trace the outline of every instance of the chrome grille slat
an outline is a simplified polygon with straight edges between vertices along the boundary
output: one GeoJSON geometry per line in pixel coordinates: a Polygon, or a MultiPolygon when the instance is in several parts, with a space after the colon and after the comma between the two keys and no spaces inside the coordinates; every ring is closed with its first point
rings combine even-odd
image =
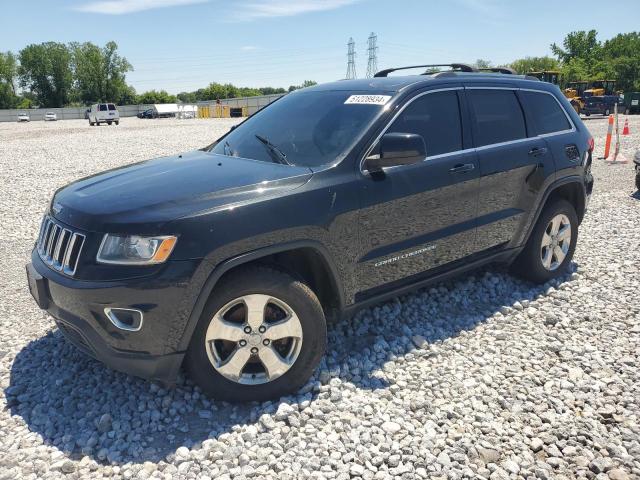
{"type": "Polygon", "coordinates": [[[41,225],[41,228],[36,245],[36,250],[43,261],[51,268],[70,276],[74,275],[76,270],[84,242],[85,238],[83,234],[74,231],[59,224],[49,216],[45,216],[41,225]]]}

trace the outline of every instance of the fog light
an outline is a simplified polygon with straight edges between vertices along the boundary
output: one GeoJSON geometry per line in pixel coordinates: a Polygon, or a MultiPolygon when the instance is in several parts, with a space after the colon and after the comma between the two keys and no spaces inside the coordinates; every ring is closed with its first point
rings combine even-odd
{"type": "Polygon", "coordinates": [[[141,329],[143,321],[143,313],[140,311],[135,309],[121,308],[105,308],[104,313],[114,326],[122,330],[131,331],[138,331],[141,329]]]}

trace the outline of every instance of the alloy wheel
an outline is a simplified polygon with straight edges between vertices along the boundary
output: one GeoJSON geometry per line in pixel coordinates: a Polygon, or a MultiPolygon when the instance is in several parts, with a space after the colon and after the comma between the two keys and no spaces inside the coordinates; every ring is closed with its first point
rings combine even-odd
{"type": "Polygon", "coordinates": [[[205,337],[205,347],[209,360],[216,371],[229,380],[240,384],[253,385],[268,383],[283,375],[293,366],[300,352],[303,339],[302,327],[299,318],[291,307],[285,302],[272,296],[259,294],[250,294],[235,299],[225,305],[216,312],[210,322],[205,337]]]}
{"type": "Polygon", "coordinates": [[[569,251],[571,244],[571,224],[569,218],[564,214],[558,214],[552,218],[544,232],[542,239],[540,251],[542,264],[548,271],[553,271],[560,267],[569,251]]]}

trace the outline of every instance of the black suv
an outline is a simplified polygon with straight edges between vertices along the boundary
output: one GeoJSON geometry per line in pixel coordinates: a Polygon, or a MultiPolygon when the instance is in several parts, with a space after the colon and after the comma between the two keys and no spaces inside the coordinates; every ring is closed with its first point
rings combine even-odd
{"type": "Polygon", "coordinates": [[[557,87],[532,78],[500,73],[484,73],[456,63],[451,71],[409,76],[387,76],[391,69],[365,80],[341,81],[293,92],[270,104],[203,150],[138,163],[80,180],[57,191],[46,214],[27,269],[30,289],[38,304],[54,317],[61,331],[75,346],[116,369],[171,385],[183,363],[191,378],[209,395],[232,401],[271,399],[296,390],[310,378],[326,349],[326,319],[352,315],[356,309],[491,262],[511,263],[514,273],[538,283],[560,276],[570,264],[592,187],[592,137],[557,87]]]}

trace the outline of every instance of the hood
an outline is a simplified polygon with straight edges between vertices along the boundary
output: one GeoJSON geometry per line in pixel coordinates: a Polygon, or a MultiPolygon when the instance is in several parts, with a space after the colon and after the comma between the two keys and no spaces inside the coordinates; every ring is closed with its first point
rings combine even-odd
{"type": "Polygon", "coordinates": [[[225,156],[199,151],[195,151],[176,156],[154,159],[108,171],[79,180],[57,191],[52,201],[51,212],[57,219],[71,226],[88,231],[129,233],[131,229],[144,234],[158,229],[165,222],[280,195],[307,182],[313,173],[307,168],[225,156]]]}

